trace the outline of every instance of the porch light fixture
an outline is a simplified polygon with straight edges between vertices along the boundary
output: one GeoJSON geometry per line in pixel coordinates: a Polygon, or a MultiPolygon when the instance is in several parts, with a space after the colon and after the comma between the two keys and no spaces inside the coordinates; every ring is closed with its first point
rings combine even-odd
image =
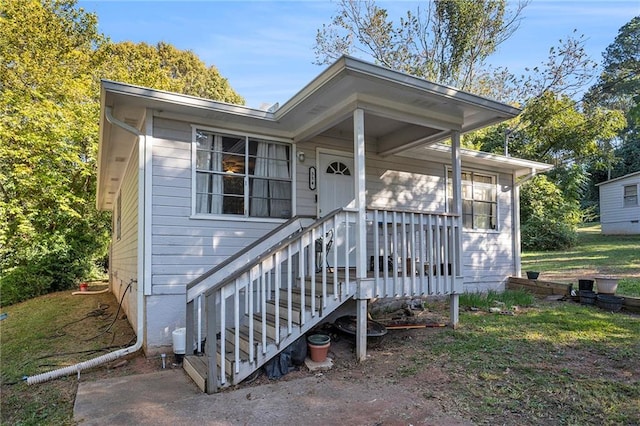
{"type": "Polygon", "coordinates": [[[305,160],[305,153],[301,151],[298,151],[297,153],[297,157],[299,161],[299,162],[303,163],[305,160]]]}

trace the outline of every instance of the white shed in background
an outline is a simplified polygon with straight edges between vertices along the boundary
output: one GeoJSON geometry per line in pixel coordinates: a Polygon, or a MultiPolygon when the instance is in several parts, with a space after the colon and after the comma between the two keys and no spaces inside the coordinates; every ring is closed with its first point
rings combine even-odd
{"type": "Polygon", "coordinates": [[[596,185],[599,187],[601,234],[640,234],[640,204],[639,200],[640,188],[640,171],[628,174],[596,185]]]}

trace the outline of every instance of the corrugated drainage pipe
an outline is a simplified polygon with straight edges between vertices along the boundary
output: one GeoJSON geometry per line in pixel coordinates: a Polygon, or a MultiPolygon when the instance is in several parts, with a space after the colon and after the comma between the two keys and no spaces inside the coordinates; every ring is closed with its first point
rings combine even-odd
{"type": "MultiPolygon", "coordinates": [[[[143,324],[144,315],[143,310],[143,283],[137,283],[137,301],[138,305],[137,314],[137,339],[134,345],[82,362],[69,366],[25,378],[28,385],[41,383],[71,374],[80,374],[80,371],[100,365],[114,360],[126,355],[137,352],[142,346],[144,329],[143,324]]],[[[145,136],[132,126],[118,120],[112,116],[110,108],[105,108],[105,117],[108,122],[121,128],[137,136],[139,141],[145,144],[145,136]]]]}

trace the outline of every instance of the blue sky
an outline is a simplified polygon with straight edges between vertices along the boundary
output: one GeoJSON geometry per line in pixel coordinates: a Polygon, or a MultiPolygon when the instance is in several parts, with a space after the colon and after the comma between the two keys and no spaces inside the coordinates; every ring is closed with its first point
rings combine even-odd
{"type": "MultiPolygon", "coordinates": [[[[248,106],[259,107],[264,104],[284,103],[322,71],[323,67],[313,64],[315,59],[313,50],[317,28],[329,23],[336,10],[336,4],[329,1],[106,1],[79,1],[79,6],[98,15],[99,30],[114,41],[126,41],[154,43],[165,41],[181,49],[192,50],[208,65],[215,65],[230,83],[234,90],[244,97],[248,106]]],[[[517,74],[524,72],[524,68],[538,65],[547,58],[549,49],[576,30],[587,37],[586,47],[588,53],[596,62],[601,62],[603,50],[615,39],[620,27],[640,13],[640,0],[609,1],[605,0],[533,0],[526,8],[519,29],[488,62],[494,66],[503,66],[517,74]]],[[[406,10],[414,10],[421,3],[416,1],[378,1],[378,5],[388,9],[392,17],[403,15],[406,10]]]]}

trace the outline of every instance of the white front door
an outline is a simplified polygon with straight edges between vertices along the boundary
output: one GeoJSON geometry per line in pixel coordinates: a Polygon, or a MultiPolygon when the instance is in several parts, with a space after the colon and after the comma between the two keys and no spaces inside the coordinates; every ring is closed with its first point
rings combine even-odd
{"type": "MultiPolygon", "coordinates": [[[[319,183],[318,214],[321,218],[338,208],[347,207],[353,207],[355,203],[354,170],[354,163],[353,156],[347,153],[341,154],[320,152],[318,163],[318,177],[319,183]]],[[[348,267],[355,267],[355,223],[343,223],[337,225],[338,229],[334,230],[334,246],[333,250],[337,250],[338,256],[338,267],[346,267],[345,248],[348,253],[348,267]]],[[[329,253],[330,264],[332,263],[333,253],[329,253]]]]}

